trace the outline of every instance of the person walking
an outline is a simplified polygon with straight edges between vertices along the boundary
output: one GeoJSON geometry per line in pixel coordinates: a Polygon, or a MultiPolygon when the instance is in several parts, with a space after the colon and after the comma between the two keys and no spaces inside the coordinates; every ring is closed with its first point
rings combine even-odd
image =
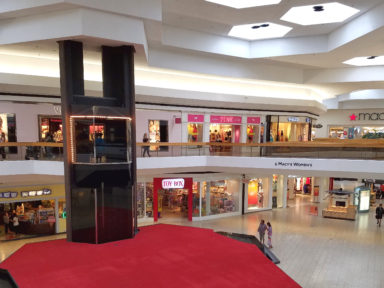
{"type": "Polygon", "coordinates": [[[19,221],[18,217],[16,213],[14,213],[12,217],[13,227],[15,235],[16,234],[19,232],[19,221]]]}
{"type": "MultiPolygon", "coordinates": [[[[145,153],[147,153],[148,157],[150,157],[149,150],[150,146],[149,145],[145,145],[144,147],[143,145],[143,155],[141,156],[145,157],[145,153]]],[[[144,133],[143,138],[143,143],[149,143],[149,139],[147,133],[144,133]]]]}
{"type": "Polygon", "coordinates": [[[264,237],[265,239],[265,231],[267,230],[267,226],[265,225],[265,221],[262,219],[260,223],[258,228],[259,238],[261,243],[264,244],[265,242],[264,237]]]}
{"type": "Polygon", "coordinates": [[[271,222],[267,222],[267,227],[268,241],[267,245],[269,246],[267,247],[271,249],[272,247],[273,249],[272,244],[272,227],[270,223],[271,222]]]}
{"type": "Polygon", "coordinates": [[[10,223],[9,219],[9,215],[7,211],[6,211],[4,215],[3,216],[3,220],[5,228],[5,234],[7,235],[9,232],[9,223],[10,223]]]}
{"type": "Polygon", "coordinates": [[[382,204],[378,204],[380,205],[376,208],[376,214],[377,224],[380,228],[381,226],[381,222],[383,217],[384,211],[384,207],[383,209],[382,204]]]}

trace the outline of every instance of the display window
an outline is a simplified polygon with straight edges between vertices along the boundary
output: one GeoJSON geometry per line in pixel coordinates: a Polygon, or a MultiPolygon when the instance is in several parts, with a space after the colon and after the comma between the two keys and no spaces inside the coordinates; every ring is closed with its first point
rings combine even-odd
{"type": "Polygon", "coordinates": [[[252,125],[248,124],[247,127],[247,143],[258,143],[259,135],[259,125],[252,125]]]}
{"type": "MultiPolygon", "coordinates": [[[[1,143],[12,142],[17,142],[16,135],[16,119],[15,114],[1,113],[0,114],[0,141],[1,143]]],[[[13,154],[17,153],[17,147],[0,147],[0,153],[3,159],[4,159],[6,154],[9,153],[13,154]]]]}
{"type": "Polygon", "coordinates": [[[40,127],[39,137],[41,142],[46,142],[47,140],[47,136],[50,135],[51,139],[48,141],[52,142],[56,142],[59,143],[63,142],[63,134],[62,119],[59,117],[41,116],[40,114],[39,119],[39,129],[40,127]]]}
{"type": "Polygon", "coordinates": [[[247,199],[248,210],[255,210],[269,207],[268,186],[268,178],[254,178],[256,179],[251,179],[248,183],[248,192],[247,190],[248,201],[247,199]]]}
{"type": "Polygon", "coordinates": [[[2,224],[4,225],[4,233],[0,239],[6,240],[10,240],[28,238],[41,235],[49,235],[55,233],[55,225],[56,221],[55,214],[55,200],[37,200],[39,201],[18,202],[4,203],[0,204],[0,211],[2,224]],[[4,216],[8,217],[10,224],[5,227],[4,222],[4,216]]]}
{"type": "Polygon", "coordinates": [[[203,124],[195,123],[189,123],[188,126],[188,142],[202,142],[203,138],[203,124]]]}
{"type": "Polygon", "coordinates": [[[239,181],[233,180],[222,180],[220,181],[203,182],[202,205],[201,209],[202,209],[201,215],[204,216],[235,212],[239,212],[239,181]]]}
{"type": "MultiPolygon", "coordinates": [[[[151,143],[159,143],[168,142],[168,121],[162,120],[150,120],[148,121],[149,141],[151,143]]],[[[151,145],[150,148],[151,151],[168,151],[168,146],[155,146],[151,145]]]]}

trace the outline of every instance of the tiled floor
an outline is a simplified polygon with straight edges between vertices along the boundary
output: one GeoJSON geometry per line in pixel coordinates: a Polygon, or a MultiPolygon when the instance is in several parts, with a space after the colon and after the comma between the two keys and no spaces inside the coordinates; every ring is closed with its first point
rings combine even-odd
{"type": "MultiPolygon", "coordinates": [[[[251,234],[256,234],[257,228],[261,218],[271,222],[273,227],[273,251],[281,261],[279,267],[304,287],[328,287],[369,288],[384,287],[384,227],[378,228],[374,217],[373,208],[370,214],[360,214],[356,221],[325,219],[320,216],[313,216],[308,213],[309,205],[307,198],[297,197],[296,202],[290,203],[290,208],[274,210],[227,218],[188,223],[184,221],[166,220],[161,221],[176,224],[207,228],[223,231],[251,234]]],[[[0,260],[2,261],[26,242],[56,239],[66,237],[64,235],[40,238],[32,240],[19,240],[6,243],[0,241],[0,260]]]]}

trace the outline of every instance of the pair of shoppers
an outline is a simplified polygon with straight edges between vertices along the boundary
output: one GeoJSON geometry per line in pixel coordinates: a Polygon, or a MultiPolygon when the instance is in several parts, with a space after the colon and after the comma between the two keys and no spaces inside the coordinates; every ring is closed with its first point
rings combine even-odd
{"type": "Polygon", "coordinates": [[[3,216],[3,220],[5,228],[5,234],[7,234],[11,231],[12,231],[16,234],[17,234],[19,226],[19,220],[15,212],[14,211],[10,217],[7,211],[5,213],[3,216]]]}
{"type": "Polygon", "coordinates": [[[377,220],[377,224],[380,228],[381,226],[381,224],[384,212],[384,207],[383,209],[382,204],[378,204],[380,205],[376,208],[376,216],[375,216],[377,220]]]}
{"type": "Polygon", "coordinates": [[[262,219],[260,223],[258,228],[259,238],[261,243],[264,244],[265,242],[264,237],[265,239],[265,232],[267,232],[268,236],[268,244],[267,242],[268,248],[273,248],[272,243],[272,227],[269,221],[266,225],[265,223],[266,222],[262,219]]]}

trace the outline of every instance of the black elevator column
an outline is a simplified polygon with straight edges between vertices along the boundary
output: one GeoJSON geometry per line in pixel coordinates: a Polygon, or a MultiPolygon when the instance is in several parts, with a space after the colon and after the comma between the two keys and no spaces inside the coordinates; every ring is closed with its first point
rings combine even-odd
{"type": "Polygon", "coordinates": [[[60,65],[65,159],[65,176],[67,211],[67,235],[68,241],[94,243],[101,243],[134,237],[137,222],[136,217],[136,155],[134,67],[134,50],[133,46],[110,47],[102,46],[103,81],[103,97],[89,97],[84,94],[83,49],[82,43],[73,41],[60,41],[60,65]]]}

